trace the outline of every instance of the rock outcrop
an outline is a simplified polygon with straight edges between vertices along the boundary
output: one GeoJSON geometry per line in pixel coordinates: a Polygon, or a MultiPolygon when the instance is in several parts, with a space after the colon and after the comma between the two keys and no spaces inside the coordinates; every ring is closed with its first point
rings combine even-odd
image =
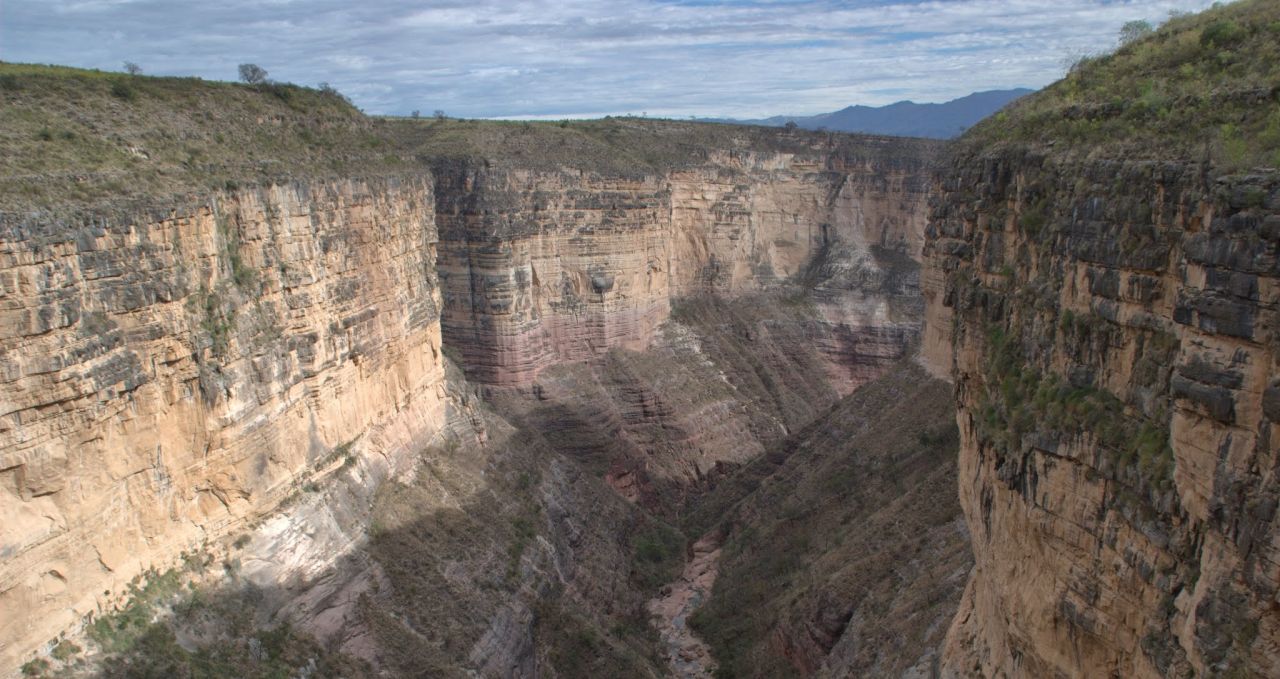
{"type": "Polygon", "coordinates": [[[1280,179],[1275,172],[1224,175],[1201,163],[1095,159],[1042,148],[1011,147],[997,153],[970,149],[956,157],[929,230],[928,266],[940,273],[928,295],[931,319],[952,319],[953,363],[961,437],[960,496],[973,537],[976,566],[946,645],[946,667],[954,676],[1272,676],[1280,671],[1280,616],[1275,608],[1280,575],[1280,528],[1275,521],[1278,484],[1275,443],[1280,366],[1280,179]]]}
{"type": "Polygon", "coordinates": [[[173,563],[181,553],[250,525],[309,483],[357,460],[370,483],[410,468],[420,447],[444,424],[444,402],[432,189],[428,177],[391,181],[310,183],[225,193],[203,204],[146,212],[95,216],[74,224],[5,216],[0,237],[2,416],[0,423],[0,636],[4,667],[120,596],[141,570],[173,563]]]}
{"type": "Polygon", "coordinates": [[[895,279],[893,293],[881,294],[892,275],[880,259],[918,259],[924,228],[928,174],[939,146],[920,140],[861,138],[811,146],[803,153],[756,151],[712,151],[704,162],[659,173],[616,176],[574,170],[538,171],[476,163],[450,163],[437,166],[437,213],[441,231],[441,278],[444,295],[443,329],[446,343],[459,349],[470,378],[492,385],[527,385],[549,364],[598,356],[614,347],[641,349],[649,346],[676,298],[711,293],[729,295],[768,288],[812,274],[825,279],[847,271],[809,271],[829,250],[843,248],[843,257],[827,258],[838,267],[858,269],[844,278],[841,297],[828,296],[824,308],[832,326],[845,329],[828,347],[834,365],[845,365],[846,391],[901,356],[918,334],[919,314],[911,312],[918,281],[895,279]]]}

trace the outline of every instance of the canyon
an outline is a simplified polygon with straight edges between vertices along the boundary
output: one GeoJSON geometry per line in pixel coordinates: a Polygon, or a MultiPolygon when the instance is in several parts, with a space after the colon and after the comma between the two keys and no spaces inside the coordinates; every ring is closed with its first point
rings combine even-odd
{"type": "MultiPolygon", "coordinates": [[[[10,669],[61,648],[88,646],[87,659],[55,664],[57,671],[82,672],[107,656],[125,675],[162,671],[164,655],[254,664],[253,648],[276,633],[333,670],[501,676],[666,673],[645,604],[686,562],[680,515],[711,488],[910,356],[922,330],[918,264],[937,142],[643,121],[616,121],[601,135],[549,125],[533,131],[494,124],[370,121],[319,101],[312,117],[250,92],[241,117],[184,111],[223,136],[285,130],[276,148],[295,155],[295,175],[200,187],[217,170],[169,161],[162,131],[129,145],[130,164],[153,165],[167,187],[135,195],[90,176],[67,201],[3,215],[5,409],[0,600],[4,665],[10,669]],[[315,167],[290,135],[380,135],[386,145],[429,146],[456,125],[481,149],[461,156],[435,150],[390,168],[354,154],[341,174],[315,167]],[[547,153],[524,159],[519,143],[573,133],[601,163],[549,163],[547,153]],[[675,140],[659,160],[618,163],[608,157],[641,154],[654,134],[675,140]],[[153,595],[153,584],[177,579],[196,595],[153,595]],[[244,630],[238,638],[211,632],[221,624],[244,630]]],[[[38,73],[12,98],[39,108],[38,94],[78,75],[38,73]]],[[[115,107],[168,106],[163,90],[115,107]]]]}
{"type": "Polygon", "coordinates": [[[1280,672],[1280,499],[1273,431],[1280,420],[1280,102],[1276,5],[1250,0],[1171,20],[1150,35],[1077,65],[1062,80],[985,120],[953,143],[633,118],[548,123],[370,118],[334,93],[268,82],[254,87],[0,63],[0,127],[12,142],[0,179],[0,674],[36,676],[738,676],[1070,677],[1273,676],[1280,672]]]}

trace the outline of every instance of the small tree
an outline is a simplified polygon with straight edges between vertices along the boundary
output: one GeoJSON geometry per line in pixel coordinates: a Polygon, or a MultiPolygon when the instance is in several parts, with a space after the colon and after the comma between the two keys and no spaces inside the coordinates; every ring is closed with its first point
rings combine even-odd
{"type": "Polygon", "coordinates": [[[1119,36],[1120,46],[1128,45],[1149,35],[1153,32],[1153,28],[1151,24],[1144,20],[1133,20],[1125,23],[1120,30],[1119,36]]]}
{"type": "Polygon", "coordinates": [[[136,63],[128,61],[124,61],[123,64],[124,69],[128,74],[133,75],[138,75],[142,73],[142,68],[136,63]]]}
{"type": "Polygon", "coordinates": [[[434,111],[433,116],[438,120],[444,120],[446,117],[445,111],[438,109],[434,111]]]}
{"type": "Polygon", "coordinates": [[[266,70],[255,64],[248,63],[239,65],[239,78],[246,83],[253,85],[261,84],[266,82],[268,74],[266,70]]]}
{"type": "Polygon", "coordinates": [[[420,116],[420,110],[414,110],[411,113],[411,117],[417,120],[420,116]]]}
{"type": "Polygon", "coordinates": [[[798,124],[793,120],[789,120],[784,125],[785,129],[789,132],[797,130],[798,124]]]}

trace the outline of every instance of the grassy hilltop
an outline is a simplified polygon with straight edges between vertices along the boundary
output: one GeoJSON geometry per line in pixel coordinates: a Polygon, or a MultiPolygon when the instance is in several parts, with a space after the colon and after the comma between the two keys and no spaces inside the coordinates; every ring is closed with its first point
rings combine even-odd
{"type": "Polygon", "coordinates": [[[242,184],[339,176],[366,176],[418,172],[440,158],[469,157],[533,168],[569,167],[589,171],[635,174],[695,164],[717,150],[780,150],[801,152],[853,143],[855,136],[709,123],[625,118],[585,121],[537,122],[394,118],[366,116],[338,92],[278,83],[252,85],[187,78],[143,76],[51,66],[0,63],[0,142],[7,150],[0,158],[0,211],[59,210],[233,188],[242,184]]]}
{"type": "Polygon", "coordinates": [[[1174,17],[1147,36],[1126,43],[1112,54],[1083,59],[1062,79],[1039,92],[1027,96],[968,131],[962,142],[973,150],[1013,143],[1056,146],[1058,150],[1081,148],[1115,157],[1208,159],[1222,169],[1235,170],[1258,166],[1280,167],[1280,4],[1271,0],[1245,0],[1198,14],[1174,17]]]}

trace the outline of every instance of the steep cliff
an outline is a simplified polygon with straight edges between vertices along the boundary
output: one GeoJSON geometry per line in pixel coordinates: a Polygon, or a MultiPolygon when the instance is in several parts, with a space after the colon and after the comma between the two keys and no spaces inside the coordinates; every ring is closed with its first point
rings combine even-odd
{"type": "Polygon", "coordinates": [[[665,522],[717,478],[810,423],[837,400],[911,352],[920,333],[919,265],[934,142],[637,120],[526,124],[370,119],[335,93],[275,84],[254,87],[0,64],[0,129],[13,144],[0,162],[0,376],[0,672],[33,658],[74,674],[301,671],[316,666],[508,676],[664,673],[644,601],[682,566],[686,539],[665,522]],[[87,665],[66,653],[85,643],[87,665]]]}
{"type": "Polygon", "coordinates": [[[962,141],[942,183],[927,242],[928,348],[937,362],[949,363],[955,379],[960,433],[960,498],[972,535],[976,565],[948,638],[944,665],[951,676],[1273,676],[1280,671],[1280,569],[1276,449],[1280,248],[1280,178],[1273,166],[1280,143],[1275,51],[1280,14],[1275,3],[1245,2],[1172,21],[1153,36],[1079,68],[1063,81],[981,126],[962,141]]]}
{"type": "Polygon", "coordinates": [[[443,425],[444,409],[431,185],[419,177],[402,181],[307,183],[217,194],[206,203],[153,212],[103,216],[72,223],[6,215],[2,231],[4,411],[0,434],[0,506],[4,558],[0,573],[1,634],[7,663],[93,611],[105,600],[118,597],[138,572],[263,517],[306,482],[332,473],[344,463],[342,452],[363,459],[364,474],[382,478],[410,467],[415,450],[443,425]]]}
{"type": "Polygon", "coordinates": [[[787,149],[713,149],[651,172],[628,173],[512,168],[511,161],[436,165],[446,343],[458,347],[471,378],[494,385],[524,385],[552,363],[598,356],[613,347],[645,349],[670,313],[672,300],[696,294],[735,294],[837,273],[808,271],[827,253],[831,264],[856,269],[861,279],[845,281],[843,297],[824,297],[832,326],[845,326],[846,336],[829,347],[833,364],[866,363],[844,378],[846,390],[900,356],[919,332],[913,291],[884,293],[880,286],[894,258],[917,259],[923,236],[927,174],[938,147],[930,142],[881,138],[816,138],[793,139],[787,149]]]}

